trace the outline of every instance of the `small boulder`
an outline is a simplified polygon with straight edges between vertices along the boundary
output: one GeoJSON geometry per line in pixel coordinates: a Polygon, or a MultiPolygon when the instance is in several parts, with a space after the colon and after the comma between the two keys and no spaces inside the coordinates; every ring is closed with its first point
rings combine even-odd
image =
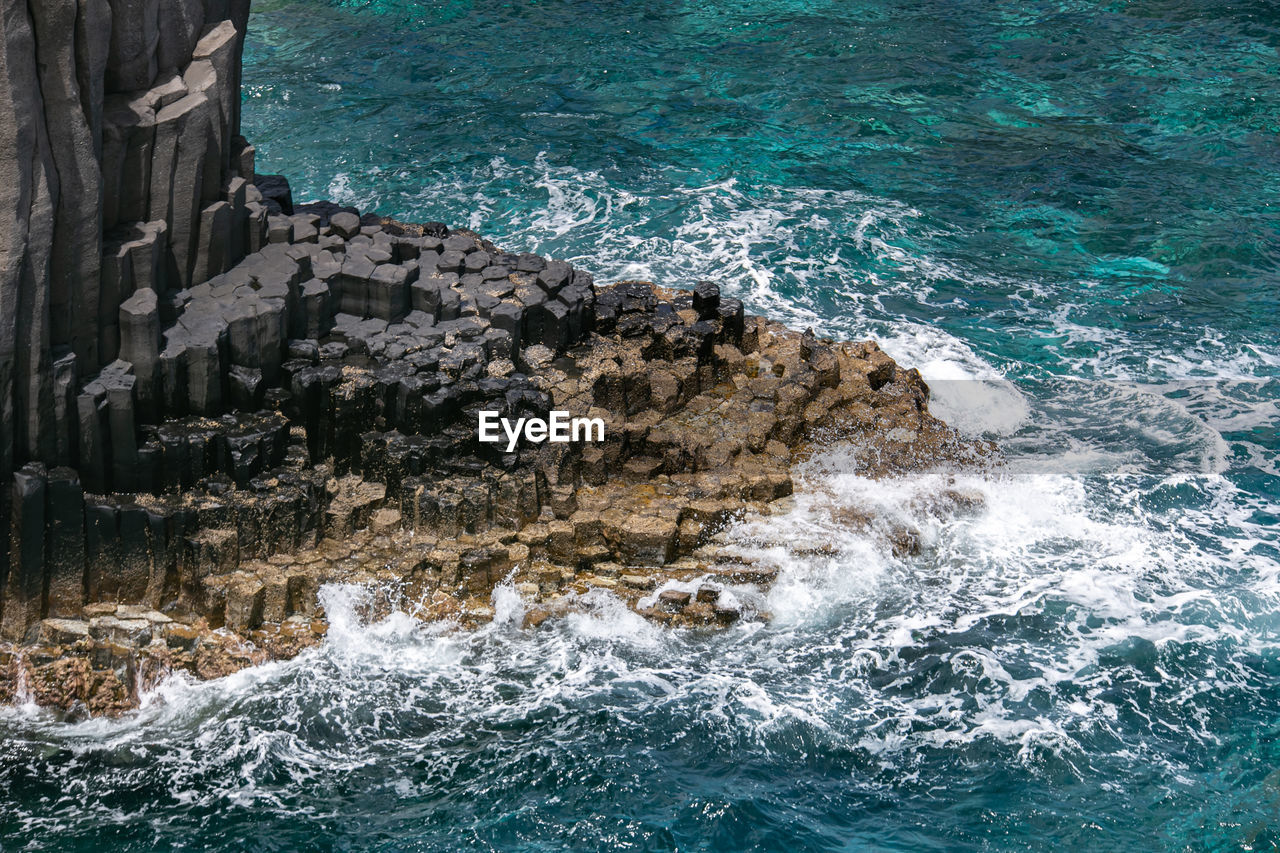
{"type": "Polygon", "coordinates": [[[658,596],[658,602],[665,609],[672,611],[676,611],[681,609],[690,603],[692,597],[691,592],[672,589],[662,591],[658,596]]]}
{"type": "Polygon", "coordinates": [[[329,225],[331,232],[345,239],[351,239],[360,233],[361,225],[359,217],[350,212],[344,211],[331,215],[329,225]]]}

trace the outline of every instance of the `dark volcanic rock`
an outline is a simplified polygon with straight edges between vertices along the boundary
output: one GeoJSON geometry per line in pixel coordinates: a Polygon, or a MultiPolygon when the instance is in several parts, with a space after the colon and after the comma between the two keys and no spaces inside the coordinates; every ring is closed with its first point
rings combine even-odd
{"type": "Polygon", "coordinates": [[[337,235],[348,241],[359,234],[361,226],[359,217],[353,212],[341,211],[329,217],[329,228],[337,235]]]}
{"type": "Polygon", "coordinates": [[[341,213],[348,213],[359,218],[359,212],[357,208],[350,206],[345,206],[327,201],[314,201],[294,205],[294,213],[299,214],[310,214],[318,217],[318,225],[323,228],[329,226],[334,215],[341,213]]]}
{"type": "Polygon", "coordinates": [[[269,210],[289,216],[295,213],[291,189],[287,180],[284,176],[276,175],[256,175],[254,183],[267,205],[269,210]]]}

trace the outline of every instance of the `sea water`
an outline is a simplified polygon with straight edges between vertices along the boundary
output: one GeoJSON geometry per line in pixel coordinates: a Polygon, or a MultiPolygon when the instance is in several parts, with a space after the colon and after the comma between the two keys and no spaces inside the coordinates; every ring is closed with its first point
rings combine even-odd
{"type": "Polygon", "coordinates": [[[745,850],[1260,850],[1280,846],[1280,144],[1280,8],[1260,0],[987,3],[964,0],[793,2],[509,3],[256,0],[246,50],[244,122],[262,171],[288,174],[297,199],[327,198],[402,218],[472,227],[504,247],[569,259],[605,281],[638,277],[680,287],[711,278],[755,312],[841,339],[877,338],[902,364],[919,366],[934,389],[934,410],[971,434],[999,441],[1007,463],[993,473],[930,473],[873,483],[838,446],[802,470],[795,502],[782,516],[744,520],[729,534],[738,549],[782,571],[761,603],[773,620],[716,630],[671,630],[644,621],[603,591],[586,597],[578,614],[533,631],[520,628],[525,601],[507,585],[494,592],[494,624],[469,632],[369,614],[380,590],[333,585],[322,592],[333,629],[321,648],[215,682],[165,684],[136,715],[68,724],[30,707],[0,713],[0,849],[745,850]],[[839,523],[832,505],[871,507],[884,522],[917,528],[923,552],[907,558],[839,523]],[[946,487],[982,493],[976,512],[939,515],[930,498],[946,487]]]}

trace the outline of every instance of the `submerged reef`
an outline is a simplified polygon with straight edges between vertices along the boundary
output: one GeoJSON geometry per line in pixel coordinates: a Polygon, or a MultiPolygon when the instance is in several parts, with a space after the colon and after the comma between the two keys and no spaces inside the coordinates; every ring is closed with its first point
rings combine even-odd
{"type": "MultiPolygon", "coordinates": [[[[835,343],[751,315],[710,281],[675,290],[636,280],[603,285],[564,261],[506,251],[467,229],[405,223],[325,202],[295,204],[286,178],[256,174],[253,147],[239,135],[239,75],[247,2],[43,0],[7,19],[0,75],[6,199],[0,289],[5,305],[0,371],[3,558],[0,568],[0,702],[29,701],[82,713],[115,713],[135,706],[141,692],[175,670],[210,678],[305,649],[326,632],[319,586],[335,582],[377,584],[387,604],[464,626],[491,618],[494,588],[509,584],[524,598],[530,628],[602,588],[655,621],[709,626],[769,617],[759,604],[777,569],[742,560],[723,533],[733,519],[786,506],[796,462],[837,441],[854,449],[864,474],[882,476],[989,459],[991,447],[966,440],[928,412],[928,389],[917,371],[899,366],[873,342],[835,343]],[[604,422],[603,442],[493,444],[477,440],[482,410],[513,419],[563,411],[604,422]]],[[[844,523],[878,532],[904,555],[919,546],[916,535],[850,507],[832,507],[844,523]]],[[[937,512],[963,511],[976,497],[952,490],[937,496],[937,512]]]]}

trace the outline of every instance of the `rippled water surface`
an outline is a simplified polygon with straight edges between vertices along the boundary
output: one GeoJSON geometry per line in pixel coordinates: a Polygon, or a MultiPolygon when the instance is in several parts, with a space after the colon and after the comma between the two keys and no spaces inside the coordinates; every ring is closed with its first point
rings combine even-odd
{"type": "Polygon", "coordinates": [[[670,631],[643,622],[606,595],[583,602],[583,614],[539,632],[518,628],[523,604],[513,589],[498,590],[496,624],[472,634],[366,617],[373,590],[326,588],[332,638],[303,657],[206,684],[170,684],[135,718],[68,725],[26,708],[0,714],[0,849],[765,850],[1259,850],[1280,847],[1280,296],[1280,10],[1266,2],[515,3],[257,2],[247,49],[245,120],[263,170],[288,173],[297,197],[327,197],[401,217],[475,227],[504,246],[569,258],[606,280],[640,276],[676,286],[711,277],[759,311],[842,338],[873,335],[932,382],[938,413],[1005,446],[1009,465],[992,475],[954,475],[987,498],[981,512],[938,518],[929,498],[951,484],[946,472],[872,484],[838,447],[806,469],[794,508],[781,518],[743,521],[731,534],[742,550],[783,568],[766,604],[774,620],[720,631],[670,631]],[[922,531],[924,554],[902,560],[840,526],[832,506],[868,506],[922,531]]]}

